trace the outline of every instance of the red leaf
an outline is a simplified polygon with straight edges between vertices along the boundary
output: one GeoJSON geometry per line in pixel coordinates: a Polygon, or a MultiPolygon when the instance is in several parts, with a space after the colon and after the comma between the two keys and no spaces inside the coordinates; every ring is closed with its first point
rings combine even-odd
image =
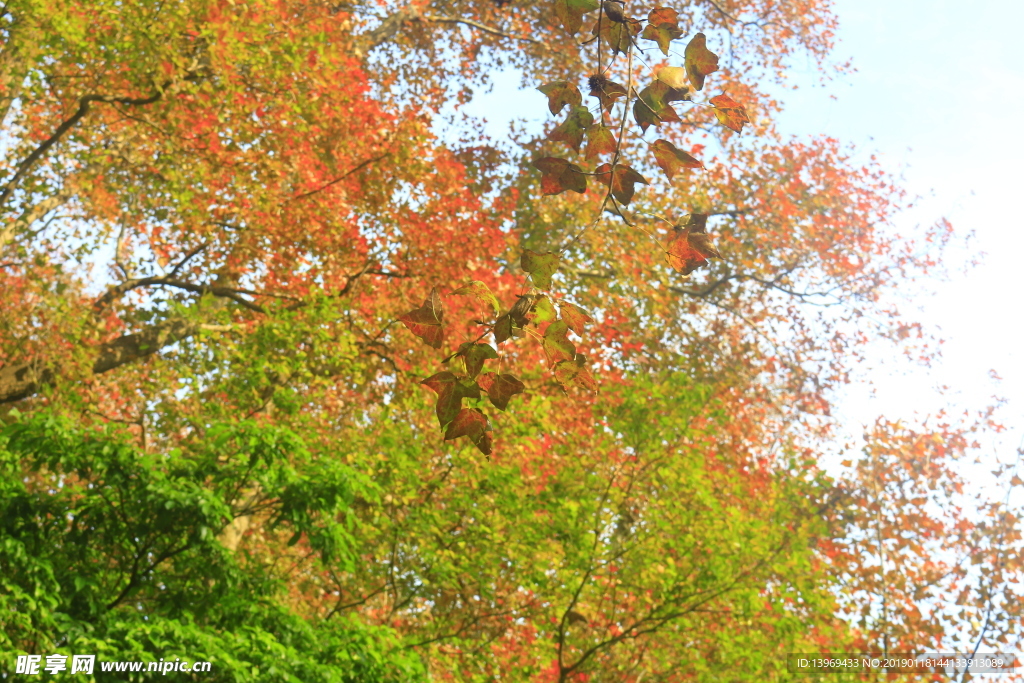
{"type": "Polygon", "coordinates": [[[659,139],[651,145],[657,163],[671,180],[680,170],[687,169],[703,168],[703,163],[684,151],[677,149],[670,141],[659,139]]]}
{"type": "Polygon", "coordinates": [[[744,108],[737,102],[725,94],[723,94],[710,99],[709,101],[715,108],[714,112],[720,123],[725,126],[736,132],[741,132],[743,125],[750,122],[744,108]]]}
{"type": "Polygon", "coordinates": [[[686,224],[675,226],[675,232],[674,237],[668,248],[668,260],[671,266],[687,276],[700,267],[708,265],[707,258],[722,258],[719,252],[711,244],[706,232],[707,214],[696,214],[691,214],[686,224]]]}
{"type": "Polygon", "coordinates": [[[483,373],[478,380],[478,384],[486,392],[491,403],[500,410],[505,410],[511,397],[525,392],[525,385],[511,374],[483,373]]]}
{"type": "Polygon", "coordinates": [[[556,116],[566,104],[573,107],[577,107],[582,104],[582,97],[581,93],[577,87],[568,81],[558,81],[540,86],[536,89],[548,96],[548,104],[550,112],[556,116]]]}
{"type": "Polygon", "coordinates": [[[547,157],[533,161],[533,166],[542,172],[541,186],[542,194],[547,195],[557,195],[567,190],[571,190],[581,194],[586,192],[586,177],[580,167],[560,158],[547,157]]]}
{"type": "Polygon", "coordinates": [[[465,343],[460,346],[459,355],[463,357],[467,374],[471,377],[476,377],[482,369],[485,360],[490,359],[497,359],[498,355],[494,348],[488,344],[474,343],[465,343]]]}
{"type": "Polygon", "coordinates": [[[636,183],[648,184],[645,178],[630,167],[622,164],[617,165],[613,172],[610,164],[604,163],[595,170],[595,176],[598,181],[610,187],[613,197],[623,204],[629,205],[634,195],[636,183]]]}
{"type": "Polygon", "coordinates": [[[614,154],[616,147],[616,140],[613,134],[607,127],[600,125],[596,125],[588,129],[587,134],[588,141],[585,156],[588,161],[602,154],[614,154]]]}
{"type": "Polygon", "coordinates": [[[462,379],[447,370],[423,380],[422,384],[435,391],[438,395],[435,411],[439,424],[442,429],[452,421],[461,409],[461,402],[463,398],[481,398],[479,387],[474,381],[468,384],[462,379]]]}
{"type": "Polygon", "coordinates": [[[400,321],[404,323],[411,332],[433,348],[440,349],[444,341],[443,318],[443,307],[436,289],[434,287],[422,306],[399,317],[400,321]]]}
{"type": "Polygon", "coordinates": [[[583,336],[585,324],[594,320],[582,310],[569,302],[560,302],[559,307],[562,319],[571,330],[581,337],[583,336]]]}
{"type": "Polygon", "coordinates": [[[718,56],[706,48],[706,36],[702,33],[698,33],[687,45],[684,52],[685,59],[684,63],[690,81],[696,90],[702,90],[706,76],[718,69],[718,56]]]}
{"type": "Polygon", "coordinates": [[[462,408],[448,426],[444,436],[444,441],[450,441],[463,436],[469,437],[481,452],[488,456],[491,452],[492,442],[490,434],[490,425],[485,415],[478,409],[462,408]]]}

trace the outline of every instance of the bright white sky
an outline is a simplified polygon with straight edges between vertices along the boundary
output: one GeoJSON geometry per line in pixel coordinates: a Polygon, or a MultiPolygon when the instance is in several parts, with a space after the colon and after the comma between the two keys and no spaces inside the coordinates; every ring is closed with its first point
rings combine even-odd
{"type": "MultiPolygon", "coordinates": [[[[909,195],[922,197],[915,208],[898,217],[894,228],[903,235],[945,216],[959,233],[976,232],[971,256],[984,252],[982,265],[967,272],[954,266],[952,281],[923,283],[936,295],[901,304],[901,310],[935,329],[945,339],[943,360],[929,370],[891,361],[892,345],[879,346],[874,360],[862,369],[866,381],[849,388],[838,413],[849,437],[857,437],[878,415],[915,422],[948,406],[976,411],[991,403],[994,395],[1008,400],[998,415],[1010,432],[985,445],[988,453],[1010,461],[1024,434],[1024,316],[1021,304],[1024,244],[1024,172],[1020,168],[1024,153],[1024,3],[1001,0],[974,0],[969,6],[949,0],[835,0],[840,23],[835,61],[852,60],[857,72],[816,88],[819,76],[808,59],[795,59],[794,81],[800,88],[777,93],[787,108],[779,124],[785,133],[797,136],[824,134],[854,145],[866,155],[876,153],[885,167],[900,177],[909,195]],[[990,370],[996,371],[1002,380],[992,380],[990,370]]],[[[517,91],[514,77],[501,75],[495,93],[469,105],[469,111],[490,119],[489,131],[496,136],[505,135],[509,118],[522,115],[539,123],[545,99],[533,90],[517,91]]],[[[988,489],[994,482],[978,480],[988,489]]],[[[988,493],[1002,499],[998,489],[988,493]]]]}

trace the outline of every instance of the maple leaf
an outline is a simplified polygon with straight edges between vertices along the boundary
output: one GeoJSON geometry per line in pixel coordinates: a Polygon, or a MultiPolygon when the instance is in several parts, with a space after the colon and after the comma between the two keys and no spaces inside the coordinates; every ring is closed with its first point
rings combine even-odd
{"type": "Polygon", "coordinates": [[[610,111],[613,106],[616,99],[627,96],[627,91],[625,87],[620,84],[611,81],[599,73],[588,78],[588,83],[590,87],[589,96],[598,98],[602,108],[610,111]]]}
{"type": "Polygon", "coordinates": [[[599,0],[555,0],[553,12],[555,16],[570,35],[574,35],[579,32],[582,27],[582,19],[584,15],[599,8],[600,5],[599,0]]]}
{"type": "Polygon", "coordinates": [[[460,346],[458,354],[463,358],[467,373],[470,378],[475,377],[481,372],[485,360],[490,359],[497,359],[498,355],[495,349],[488,344],[482,343],[465,343],[460,346]]]}
{"type": "Polygon", "coordinates": [[[553,275],[558,268],[560,260],[559,255],[554,252],[537,253],[526,248],[521,257],[521,268],[530,274],[534,285],[540,289],[547,290],[551,288],[553,275]]]}
{"type": "Polygon", "coordinates": [[[655,75],[656,80],[663,83],[671,88],[684,91],[688,91],[690,87],[686,85],[686,70],[682,67],[675,67],[667,66],[658,70],[655,75]]]}
{"type": "Polygon", "coordinates": [[[691,83],[696,90],[702,90],[706,76],[718,69],[718,56],[706,48],[706,35],[698,32],[689,42],[685,48],[684,55],[684,62],[687,74],[691,83]]]}
{"type": "Polygon", "coordinates": [[[628,205],[634,196],[636,183],[648,184],[647,180],[637,172],[627,165],[619,164],[613,170],[610,164],[605,163],[595,169],[595,175],[597,180],[610,187],[613,197],[623,204],[628,205]]]}
{"type": "Polygon", "coordinates": [[[564,301],[559,303],[561,318],[571,330],[582,338],[586,323],[594,321],[588,314],[573,304],[564,301]]]}
{"type": "Polygon", "coordinates": [[[641,23],[634,19],[626,19],[622,22],[603,20],[599,18],[595,23],[591,31],[594,36],[600,36],[609,47],[614,55],[628,52],[633,42],[633,37],[640,33],[641,23]]]}
{"type": "Polygon", "coordinates": [[[557,81],[539,86],[537,89],[548,97],[548,104],[550,112],[556,116],[567,105],[576,107],[582,104],[582,95],[577,86],[568,81],[557,81]]]}
{"type": "Polygon", "coordinates": [[[588,141],[585,156],[588,161],[602,154],[610,154],[614,153],[617,145],[616,140],[611,130],[602,125],[596,125],[588,129],[587,134],[588,141]]]}
{"type": "Polygon", "coordinates": [[[485,415],[479,409],[462,408],[450,423],[444,435],[444,441],[450,441],[466,435],[484,455],[489,455],[492,450],[492,439],[490,434],[491,428],[485,415]]]}
{"type": "Polygon", "coordinates": [[[571,382],[576,384],[581,387],[592,391],[598,388],[597,382],[586,367],[587,363],[586,355],[576,354],[572,360],[562,360],[556,364],[554,372],[556,380],[565,387],[571,382]]]}
{"type": "Polygon", "coordinates": [[[554,141],[561,141],[566,143],[578,153],[587,129],[593,125],[594,118],[587,108],[580,106],[571,111],[565,121],[558,126],[549,134],[548,139],[554,141]]]}
{"type": "Polygon", "coordinates": [[[686,152],[678,149],[670,142],[662,138],[650,145],[659,166],[671,180],[681,169],[692,169],[703,168],[703,164],[698,160],[686,152]]]}
{"type": "Polygon", "coordinates": [[[674,88],[660,80],[655,80],[652,84],[641,91],[634,103],[634,117],[644,132],[651,125],[659,125],[663,122],[677,122],[681,120],[669,103],[675,101],[687,101],[691,99],[687,88],[674,88]]]}
{"type": "Polygon", "coordinates": [[[479,386],[473,381],[466,382],[466,378],[462,378],[449,371],[442,371],[420,382],[437,393],[437,400],[435,406],[435,412],[442,430],[452,421],[461,409],[461,402],[463,398],[481,398],[479,386]]]}
{"type": "Polygon", "coordinates": [[[649,12],[648,23],[640,38],[657,42],[659,47],[667,57],[671,40],[682,37],[684,33],[678,26],[676,10],[665,7],[656,7],[649,12]]]}
{"type": "Polygon", "coordinates": [[[500,305],[496,297],[490,290],[486,284],[480,281],[474,281],[452,292],[451,295],[468,295],[482,302],[491,306],[496,314],[500,311],[500,305]]]}
{"type": "Polygon", "coordinates": [[[563,159],[551,157],[547,157],[533,161],[533,166],[542,172],[541,187],[542,195],[556,195],[567,190],[571,190],[581,194],[586,192],[586,177],[580,167],[563,159]]]}
{"type": "Polygon", "coordinates": [[[724,94],[723,94],[710,99],[709,102],[715,107],[714,112],[720,123],[730,129],[736,132],[741,132],[744,124],[749,122],[745,109],[736,101],[724,94]]]}
{"type": "Polygon", "coordinates": [[[546,296],[539,296],[531,308],[529,318],[534,325],[538,325],[556,319],[556,313],[550,299],[546,296]]]}
{"type": "Polygon", "coordinates": [[[399,317],[399,321],[403,322],[412,333],[433,348],[440,349],[444,340],[443,317],[443,309],[440,297],[437,292],[436,288],[433,288],[422,306],[399,317]]]}
{"type": "Polygon", "coordinates": [[[675,226],[673,239],[669,246],[667,257],[671,266],[681,272],[684,276],[688,276],[699,267],[708,265],[708,258],[722,258],[720,253],[711,244],[706,232],[707,214],[694,213],[690,215],[687,223],[675,226]]]}
{"type": "Polygon", "coordinates": [[[550,324],[545,332],[543,342],[543,346],[549,360],[553,364],[563,360],[572,360],[575,356],[575,345],[567,339],[567,335],[569,328],[565,322],[559,320],[550,324]]]}
{"type": "Polygon", "coordinates": [[[499,317],[495,323],[493,330],[496,344],[501,344],[512,336],[512,329],[513,325],[512,320],[509,314],[506,314],[499,317]]]}
{"type": "Polygon", "coordinates": [[[491,403],[500,410],[505,411],[512,396],[525,392],[525,385],[518,379],[510,374],[483,373],[478,379],[478,385],[486,392],[491,403]]]}

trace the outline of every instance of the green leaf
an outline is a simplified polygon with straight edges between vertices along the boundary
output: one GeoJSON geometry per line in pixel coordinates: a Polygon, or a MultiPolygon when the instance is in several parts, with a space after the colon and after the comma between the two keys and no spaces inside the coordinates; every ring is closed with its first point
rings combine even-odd
{"type": "Polygon", "coordinates": [[[420,382],[438,394],[435,408],[435,412],[442,429],[452,421],[461,409],[461,402],[463,398],[481,398],[479,386],[471,380],[467,382],[449,371],[442,371],[420,382]]]}
{"type": "Polygon", "coordinates": [[[553,13],[556,19],[557,18],[564,28],[570,35],[574,35],[579,32],[582,27],[582,21],[583,15],[590,12],[598,9],[600,5],[598,0],[554,0],[553,13]]]}
{"type": "Polygon", "coordinates": [[[613,170],[610,164],[605,163],[595,169],[595,176],[598,181],[610,187],[612,196],[621,203],[627,205],[631,202],[635,192],[635,183],[649,184],[647,180],[637,172],[627,165],[619,164],[613,170]]]}
{"type": "Polygon", "coordinates": [[[596,125],[588,129],[587,134],[588,139],[585,157],[588,161],[602,154],[614,154],[616,147],[616,140],[611,130],[602,125],[596,125]]]}
{"type": "Polygon", "coordinates": [[[564,142],[578,153],[588,128],[594,123],[594,117],[586,107],[580,106],[571,111],[565,121],[555,128],[548,136],[548,140],[564,142]]]}
{"type": "Polygon", "coordinates": [[[500,311],[500,305],[498,300],[485,283],[478,281],[474,281],[452,292],[452,295],[465,295],[470,296],[492,307],[496,316],[500,311]]]}
{"type": "Polygon", "coordinates": [[[479,377],[478,382],[481,388],[486,392],[491,403],[500,410],[505,411],[512,396],[525,392],[525,385],[511,374],[484,373],[479,377]]]}
{"type": "Polygon", "coordinates": [[[541,187],[542,195],[556,195],[568,190],[582,194],[586,192],[586,177],[580,167],[561,158],[546,157],[534,161],[532,165],[542,172],[541,187]]]}
{"type": "Polygon", "coordinates": [[[539,325],[556,319],[556,313],[550,299],[546,296],[539,296],[531,308],[531,314],[530,321],[535,325],[539,325]]]}
{"type": "Polygon", "coordinates": [[[684,169],[692,169],[703,168],[703,164],[698,160],[686,152],[678,149],[670,142],[661,138],[650,145],[659,166],[671,180],[675,174],[684,169]]]}
{"type": "Polygon", "coordinates": [[[421,307],[407,313],[398,318],[412,333],[433,348],[440,349],[444,340],[443,317],[443,309],[440,297],[437,292],[436,288],[432,288],[430,294],[421,307]]]}
{"type": "Polygon", "coordinates": [[[581,309],[571,303],[563,301],[559,303],[561,318],[571,330],[582,338],[586,323],[593,322],[593,319],[581,309]]]}
{"type": "Polygon", "coordinates": [[[575,355],[575,346],[567,339],[567,335],[569,328],[565,322],[559,320],[550,324],[545,332],[543,343],[543,347],[550,363],[554,364],[560,361],[573,359],[575,355]]]}
{"type": "Polygon", "coordinates": [[[706,36],[702,33],[698,33],[687,45],[684,52],[684,63],[690,82],[697,91],[702,90],[704,85],[705,77],[718,69],[718,56],[706,48],[706,36]]]}
{"type": "Polygon", "coordinates": [[[560,260],[558,254],[553,252],[539,253],[526,249],[521,256],[521,268],[530,274],[534,285],[540,289],[547,290],[551,288],[553,275],[558,268],[560,260]]]}
{"type": "Polygon", "coordinates": [[[596,381],[587,368],[587,357],[581,354],[577,354],[572,360],[564,360],[557,363],[554,370],[555,377],[558,382],[564,386],[574,383],[581,387],[592,391],[596,391],[598,386],[596,381]]]}
{"type": "Polygon", "coordinates": [[[623,22],[614,22],[605,17],[597,20],[591,30],[593,36],[600,36],[602,40],[610,49],[613,55],[620,53],[626,54],[632,45],[634,36],[637,36],[640,32],[642,24],[636,19],[627,19],[623,22]]]}
{"type": "Polygon", "coordinates": [[[725,126],[736,132],[741,132],[744,124],[749,123],[749,119],[743,107],[737,102],[725,94],[723,94],[712,98],[708,101],[715,107],[714,112],[720,123],[725,126]]]}
{"type": "Polygon", "coordinates": [[[681,120],[669,103],[675,101],[686,101],[691,100],[687,89],[674,88],[660,80],[655,80],[652,84],[641,91],[634,103],[634,117],[644,132],[651,125],[659,125],[664,122],[677,122],[681,120]]]}
{"type": "Polygon", "coordinates": [[[448,426],[444,436],[444,441],[450,441],[463,436],[468,436],[482,453],[488,455],[492,452],[492,440],[490,434],[490,425],[485,415],[480,411],[476,409],[462,408],[448,426]]]}
{"type": "Polygon", "coordinates": [[[485,360],[490,359],[497,359],[498,355],[495,349],[488,344],[476,343],[465,343],[460,346],[459,355],[463,357],[467,373],[471,377],[476,377],[482,369],[485,360]]]}
{"type": "Polygon", "coordinates": [[[576,108],[582,104],[582,96],[580,91],[577,86],[568,81],[556,81],[538,87],[537,89],[547,96],[549,109],[553,115],[557,115],[566,104],[576,108]]]}

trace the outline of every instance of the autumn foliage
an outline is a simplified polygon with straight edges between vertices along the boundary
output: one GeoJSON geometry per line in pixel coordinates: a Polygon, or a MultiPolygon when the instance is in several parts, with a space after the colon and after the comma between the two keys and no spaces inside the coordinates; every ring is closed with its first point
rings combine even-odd
{"type": "Polygon", "coordinates": [[[297,0],[11,1],[0,12],[0,111],[4,130],[0,193],[0,452],[4,476],[0,533],[0,639],[6,651],[103,651],[112,659],[156,659],[180,652],[215,662],[215,680],[667,681],[788,679],[787,652],[1010,651],[1019,638],[1021,538],[1008,503],[972,497],[957,463],[972,451],[975,432],[1000,429],[992,416],[913,427],[879,421],[836,480],[821,465],[837,449],[830,407],[869,343],[888,340],[925,363],[937,347],[891,304],[895,287],[938,268],[953,228],[941,221],[914,242],[894,235],[887,224],[905,200],[890,176],[832,138],[781,139],[772,122],[782,105],[765,94],[795,55],[808,55],[828,76],[835,19],[825,1],[709,0],[670,7],[594,0],[503,0],[354,4],[297,0]],[[460,108],[502,68],[523,74],[546,126],[493,141],[460,108]]]}

